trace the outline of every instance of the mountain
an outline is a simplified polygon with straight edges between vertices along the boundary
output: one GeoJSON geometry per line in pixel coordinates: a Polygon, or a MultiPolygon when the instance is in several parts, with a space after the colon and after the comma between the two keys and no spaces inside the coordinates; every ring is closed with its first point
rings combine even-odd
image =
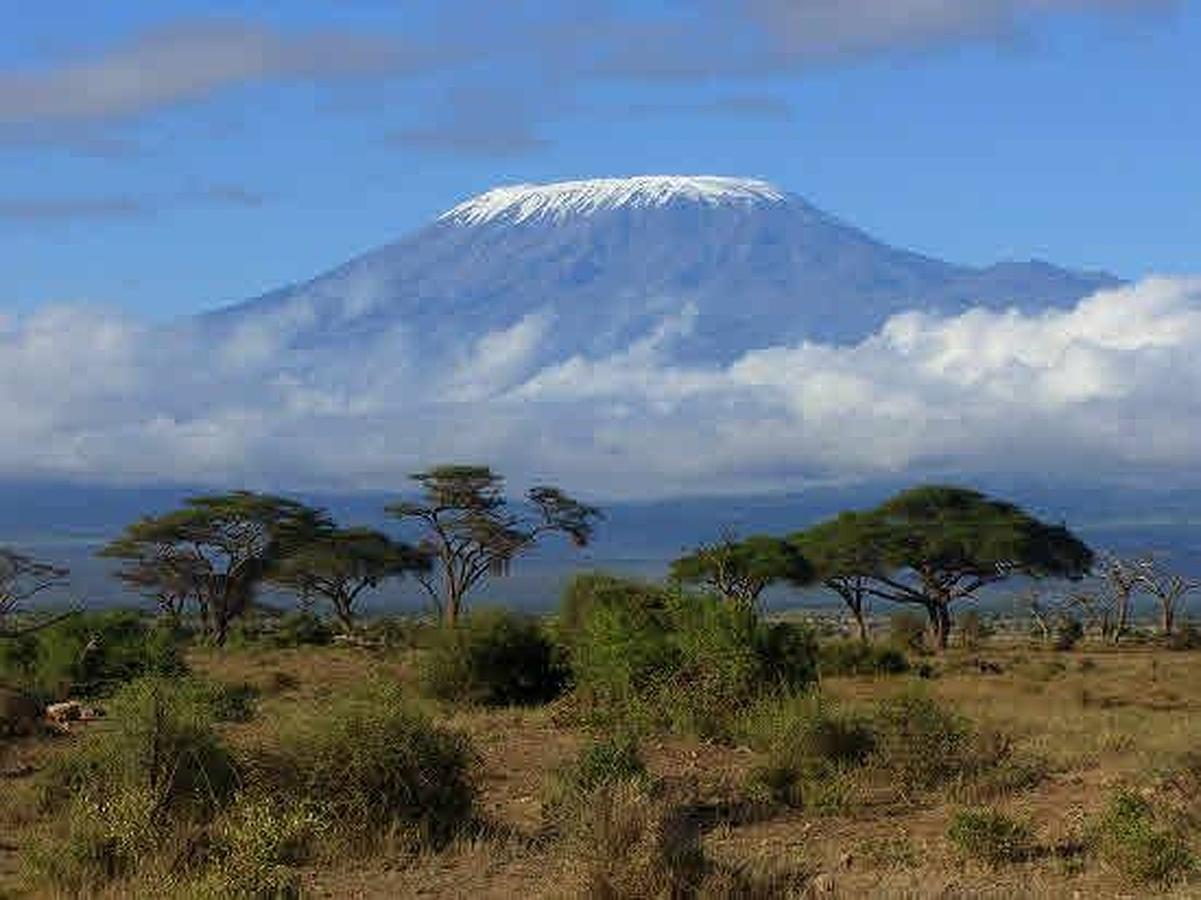
{"type": "Polygon", "coordinates": [[[758,180],[710,177],[657,176],[497,188],[458,205],[424,228],[322,275],[203,317],[202,326],[219,331],[257,322],[287,326],[295,348],[353,346],[356,340],[398,326],[418,336],[434,357],[468,338],[508,328],[528,316],[540,317],[553,333],[554,355],[618,352],[675,316],[681,335],[674,345],[679,359],[726,362],[748,349],[808,340],[853,342],[871,333],[892,314],[912,309],[952,314],[973,306],[1030,310],[1065,306],[1119,279],[1103,273],[1069,271],[1041,262],[1007,262],[981,269],[957,265],[889,246],[795,196],[758,180]]]}

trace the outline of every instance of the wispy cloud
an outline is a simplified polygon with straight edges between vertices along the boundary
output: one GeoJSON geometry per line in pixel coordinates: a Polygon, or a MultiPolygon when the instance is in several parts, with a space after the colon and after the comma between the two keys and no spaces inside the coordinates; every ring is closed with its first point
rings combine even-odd
{"type": "Polygon", "coordinates": [[[393,71],[420,64],[425,58],[415,48],[400,46],[396,41],[364,35],[330,31],[293,35],[239,20],[181,22],[146,32],[99,55],[36,68],[0,73],[0,125],[46,126],[51,124],[113,122],[152,113],[180,103],[203,100],[223,91],[258,82],[292,78],[321,78],[393,71]]]}
{"type": "Polygon", "coordinates": [[[270,200],[267,195],[249,188],[233,184],[213,184],[189,188],[165,195],[118,194],[102,196],[38,197],[0,197],[0,220],[22,224],[56,224],[85,221],[124,219],[147,216],[182,207],[207,206],[222,206],[247,209],[260,207],[270,200]]]}

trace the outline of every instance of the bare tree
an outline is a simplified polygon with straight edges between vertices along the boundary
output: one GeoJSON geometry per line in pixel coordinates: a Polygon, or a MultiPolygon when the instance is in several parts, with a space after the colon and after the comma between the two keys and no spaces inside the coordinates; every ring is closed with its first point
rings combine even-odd
{"type": "Polygon", "coordinates": [[[1178,573],[1167,570],[1163,563],[1151,554],[1138,560],[1137,567],[1139,574],[1138,582],[1142,589],[1156,600],[1160,608],[1160,630],[1162,636],[1169,637],[1174,633],[1177,615],[1186,595],[1201,588],[1201,581],[1188,578],[1178,573]]]}
{"type": "Polygon", "coordinates": [[[1133,598],[1142,584],[1142,571],[1149,557],[1123,557],[1113,553],[1102,554],[1100,564],[1101,576],[1113,614],[1113,622],[1111,638],[1113,643],[1119,643],[1129,628],[1133,598]]]}
{"type": "Polygon", "coordinates": [[[1046,644],[1050,643],[1055,623],[1063,612],[1052,603],[1046,600],[1037,588],[1030,588],[1018,597],[1017,606],[1029,616],[1038,630],[1042,643],[1046,644]]]}

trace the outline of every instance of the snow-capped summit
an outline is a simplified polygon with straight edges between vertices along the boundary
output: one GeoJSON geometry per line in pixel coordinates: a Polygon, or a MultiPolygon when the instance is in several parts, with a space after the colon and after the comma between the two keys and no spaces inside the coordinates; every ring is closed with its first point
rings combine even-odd
{"type": "Polygon", "coordinates": [[[205,318],[210,327],[286,332],[293,346],[328,349],[349,358],[361,342],[400,332],[413,336],[412,352],[431,359],[471,352],[472,341],[527,323],[511,338],[535,341],[542,361],[618,353],[652,334],[662,334],[674,359],[726,364],[749,350],[809,340],[858,343],[894,314],[912,309],[951,315],[972,307],[1036,310],[1067,305],[1117,280],[1102,273],[1074,272],[1039,263],[1009,263],[983,268],[958,265],[890,246],[762,180],[708,176],[651,176],[500,187],[458,205],[425,227],[300,285],[292,285],[205,318]]]}
{"type": "Polygon", "coordinates": [[[626,178],[607,178],[539,184],[522,184],[496,188],[468,200],[445,213],[440,220],[472,225],[495,221],[518,223],[539,220],[560,221],[570,216],[624,208],[654,208],[680,202],[700,203],[708,206],[782,203],[787,196],[770,183],[754,179],[713,176],[639,176],[626,178]]]}

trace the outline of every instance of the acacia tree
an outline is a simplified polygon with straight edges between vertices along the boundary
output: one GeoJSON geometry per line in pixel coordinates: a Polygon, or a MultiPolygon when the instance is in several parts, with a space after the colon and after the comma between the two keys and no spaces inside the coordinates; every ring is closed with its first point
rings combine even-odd
{"type": "Polygon", "coordinates": [[[881,523],[871,516],[861,513],[847,512],[803,532],[792,535],[789,539],[812,565],[814,578],[841,598],[851,614],[860,640],[866,643],[869,639],[866,617],[868,599],[874,581],[884,578],[888,570],[884,554],[886,542],[881,523]]]}
{"type": "Polygon", "coordinates": [[[43,562],[8,548],[0,548],[0,638],[13,638],[47,626],[73,613],[68,613],[35,623],[29,623],[19,626],[13,621],[27,601],[48,590],[65,586],[69,573],[67,569],[43,562]]]}
{"type": "Polygon", "coordinates": [[[272,583],[296,591],[304,598],[319,598],[329,603],[345,632],[353,632],[356,601],[365,590],[378,588],[387,579],[411,574],[426,574],[432,566],[426,553],[405,543],[394,540],[381,532],[366,528],[324,529],[279,562],[267,577],[272,583]]]}
{"type": "Polygon", "coordinates": [[[153,598],[162,617],[176,624],[184,617],[190,600],[202,601],[200,586],[203,569],[198,556],[189,548],[167,539],[159,541],[144,540],[133,534],[132,530],[103,548],[97,555],[103,558],[119,559],[123,561],[115,576],[131,588],[153,598]]]}
{"type": "Polygon", "coordinates": [[[728,532],[717,542],[700,547],[692,553],[675,560],[671,566],[671,576],[675,581],[701,584],[719,593],[728,601],[753,608],[764,590],[772,583],[783,581],[798,587],[813,583],[813,570],[809,563],[796,547],[787,541],[769,536],[753,536],[740,541],[728,532]]]}
{"type": "Polygon", "coordinates": [[[1064,526],[1043,523],[1013,504],[988,497],[974,490],[945,486],[923,486],[901,492],[872,511],[884,543],[886,567],[895,574],[874,578],[873,594],[898,602],[920,605],[926,610],[935,647],[945,651],[951,628],[951,606],[957,602],[973,597],[984,587],[1016,575],[1078,579],[1089,573],[1094,559],[1092,551],[1064,526]]]}
{"type": "Polygon", "coordinates": [[[513,512],[504,493],[504,477],[483,466],[445,465],[412,475],[412,479],[420,485],[423,495],[422,502],[400,502],[387,507],[388,514],[402,521],[416,521],[425,533],[420,547],[436,561],[430,572],[417,576],[440,618],[452,626],[458,621],[466,594],[489,575],[499,576],[507,574],[514,559],[535,545],[540,538],[551,533],[565,534],[576,547],[587,546],[601,511],[573,499],[556,487],[536,486],[526,493],[529,515],[513,512]]]}
{"type": "Polygon", "coordinates": [[[219,645],[225,644],[230,624],[249,608],[257,589],[273,565],[310,540],[314,534],[331,526],[325,513],[289,499],[246,491],[188,498],[182,508],[157,517],[146,517],[128,526],[123,535],[101,551],[101,555],[126,560],[124,578],[158,594],[187,590],[197,603],[203,632],[219,645]]]}

